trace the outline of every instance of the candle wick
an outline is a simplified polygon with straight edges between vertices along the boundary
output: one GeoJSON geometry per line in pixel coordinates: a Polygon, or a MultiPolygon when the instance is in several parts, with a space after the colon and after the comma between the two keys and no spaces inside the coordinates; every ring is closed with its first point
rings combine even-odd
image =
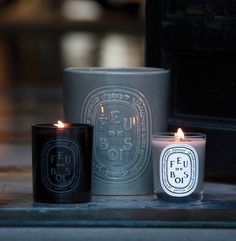
{"type": "Polygon", "coordinates": [[[176,135],[175,140],[176,141],[183,141],[185,139],[182,137],[177,137],[176,135]]]}

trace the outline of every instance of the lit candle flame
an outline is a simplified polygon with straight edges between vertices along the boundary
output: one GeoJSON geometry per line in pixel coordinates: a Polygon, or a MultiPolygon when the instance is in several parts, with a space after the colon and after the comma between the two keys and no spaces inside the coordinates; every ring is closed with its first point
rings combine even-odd
{"type": "Polygon", "coordinates": [[[178,128],[177,133],[173,134],[175,135],[175,139],[179,140],[183,140],[184,138],[184,134],[181,128],[178,128]]]}
{"type": "Polygon", "coordinates": [[[64,128],[64,123],[61,121],[59,119],[57,124],[54,124],[54,126],[57,126],[59,128],[64,128]]]}
{"type": "Polygon", "coordinates": [[[101,108],[101,113],[104,113],[104,106],[101,106],[100,110],[101,108]]]}
{"type": "Polygon", "coordinates": [[[136,118],[134,116],[132,119],[132,124],[135,125],[136,123],[136,118]]]}

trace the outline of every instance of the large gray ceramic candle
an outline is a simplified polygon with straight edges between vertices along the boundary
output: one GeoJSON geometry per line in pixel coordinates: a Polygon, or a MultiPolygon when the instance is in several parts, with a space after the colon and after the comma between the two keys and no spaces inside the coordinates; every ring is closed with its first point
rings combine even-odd
{"type": "Polygon", "coordinates": [[[150,157],[151,151],[151,132],[156,132],[165,131],[167,124],[169,72],[168,70],[153,68],[124,68],[120,69],[102,68],[87,68],[83,69],[71,68],[67,68],[64,72],[64,108],[65,120],[72,123],[80,122],[93,125],[94,127],[94,146],[92,172],[92,194],[97,195],[145,195],[153,193],[152,165],[150,157]]]}

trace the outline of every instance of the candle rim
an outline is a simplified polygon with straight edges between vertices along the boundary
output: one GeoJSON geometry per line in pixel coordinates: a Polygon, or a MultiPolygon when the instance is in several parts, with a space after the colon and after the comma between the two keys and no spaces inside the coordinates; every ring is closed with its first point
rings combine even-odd
{"type": "Polygon", "coordinates": [[[161,68],[147,67],[116,67],[118,68],[112,67],[93,67],[89,68],[83,67],[85,68],[72,67],[68,67],[63,70],[68,73],[72,73],[91,74],[91,73],[98,74],[105,74],[124,75],[130,74],[130,75],[134,74],[139,75],[148,74],[152,75],[150,74],[170,73],[168,69],[161,68]]]}
{"type": "MultiPolygon", "coordinates": [[[[153,133],[152,135],[152,139],[169,139],[167,138],[175,139],[179,139],[175,137],[176,132],[156,132],[158,133],[153,133]]],[[[181,140],[187,140],[191,138],[192,139],[197,139],[201,138],[202,139],[206,139],[206,134],[198,132],[184,132],[184,138],[181,140]]]]}
{"type": "Polygon", "coordinates": [[[52,129],[56,129],[60,130],[72,128],[81,128],[79,129],[86,128],[92,128],[93,126],[89,124],[75,123],[68,123],[66,122],[62,124],[66,125],[63,127],[58,127],[53,124],[55,123],[40,123],[32,124],[32,128],[41,128],[45,129],[49,128],[52,129]]]}

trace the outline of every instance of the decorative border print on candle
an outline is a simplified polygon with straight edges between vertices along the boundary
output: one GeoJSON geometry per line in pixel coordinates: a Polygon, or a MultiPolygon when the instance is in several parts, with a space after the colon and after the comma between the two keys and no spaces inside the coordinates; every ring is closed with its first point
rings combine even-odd
{"type": "Polygon", "coordinates": [[[180,145],[178,144],[173,144],[167,146],[162,150],[160,158],[160,182],[163,189],[166,193],[172,196],[177,197],[184,197],[190,195],[195,189],[197,185],[198,181],[198,167],[199,163],[197,151],[192,146],[185,144],[180,145]]]}
{"type": "Polygon", "coordinates": [[[151,158],[151,147],[150,136],[153,130],[156,132],[165,131],[167,127],[167,123],[169,100],[169,70],[164,69],[143,67],[133,68],[66,68],[64,72],[63,97],[64,117],[66,121],[72,123],[80,121],[94,126],[94,134],[92,178],[92,195],[117,196],[128,196],[132,195],[138,198],[142,195],[149,195],[153,193],[153,172],[151,158]]]}
{"type": "Polygon", "coordinates": [[[82,109],[82,118],[83,122],[96,126],[94,135],[95,141],[93,167],[93,173],[95,177],[105,182],[114,183],[122,183],[129,182],[138,178],[145,171],[150,157],[151,147],[150,143],[151,123],[151,115],[149,105],[143,94],[134,89],[120,86],[109,86],[105,87],[99,88],[91,92],[84,101],[82,109]]]}
{"type": "Polygon", "coordinates": [[[91,197],[91,169],[92,157],[93,135],[93,126],[89,125],[72,123],[63,123],[58,120],[58,124],[38,124],[32,125],[32,158],[33,198],[34,202],[47,203],[81,203],[90,201],[91,197]]]}
{"type": "Polygon", "coordinates": [[[152,154],[153,166],[154,188],[158,200],[166,202],[186,202],[201,201],[203,197],[204,171],[205,157],[206,135],[201,133],[183,133],[180,128],[177,133],[163,132],[165,133],[159,133],[152,135],[152,154]]]}
{"type": "Polygon", "coordinates": [[[73,141],[69,139],[63,138],[53,138],[46,143],[43,148],[42,153],[42,164],[43,162],[42,171],[42,179],[45,186],[50,192],[61,193],[67,193],[73,191],[79,184],[81,173],[82,168],[81,151],[78,144],[73,141]]]}

